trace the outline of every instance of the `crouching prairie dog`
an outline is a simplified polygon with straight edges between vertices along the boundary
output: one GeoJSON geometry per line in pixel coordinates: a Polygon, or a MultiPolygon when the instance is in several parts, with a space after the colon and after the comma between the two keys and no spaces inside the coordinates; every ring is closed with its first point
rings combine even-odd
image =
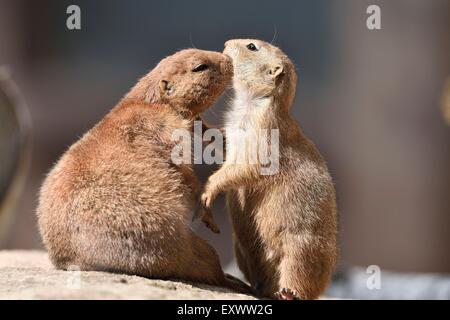
{"type": "Polygon", "coordinates": [[[210,245],[191,231],[190,222],[195,205],[195,192],[200,189],[190,164],[175,165],[171,159],[171,152],[176,142],[172,140],[173,130],[183,128],[191,131],[194,119],[220,96],[231,80],[232,74],[231,60],[221,53],[189,49],[179,52],[162,60],[152,71],[142,78],[120,102],[92,129],[66,151],[48,175],[41,189],[37,212],[40,231],[51,260],[57,268],[66,269],[73,265],[83,270],[98,270],[138,275],[151,278],[178,279],[227,287],[235,290],[246,291],[244,286],[222,271],[218,255],[210,245]]]}
{"type": "Polygon", "coordinates": [[[337,260],[337,225],[335,191],[327,166],[313,143],[305,137],[297,123],[289,113],[295,95],[297,76],[292,62],[281,50],[265,42],[257,40],[231,40],[225,43],[224,53],[232,57],[234,68],[233,86],[235,95],[230,110],[226,113],[225,130],[227,137],[227,147],[226,160],[220,169],[208,178],[201,200],[208,209],[219,193],[227,191],[227,204],[233,227],[234,250],[239,268],[258,293],[264,296],[283,299],[315,299],[324,291],[328,284],[337,260]],[[270,150],[276,156],[272,172],[263,172],[268,163],[261,163],[259,156],[256,161],[249,161],[251,152],[257,150],[270,150]],[[229,139],[229,133],[241,130],[236,139],[229,139]],[[236,156],[241,152],[241,161],[236,161],[236,156]],[[250,148],[259,143],[259,148],[250,148]],[[279,140],[271,139],[277,135],[279,140]]]}

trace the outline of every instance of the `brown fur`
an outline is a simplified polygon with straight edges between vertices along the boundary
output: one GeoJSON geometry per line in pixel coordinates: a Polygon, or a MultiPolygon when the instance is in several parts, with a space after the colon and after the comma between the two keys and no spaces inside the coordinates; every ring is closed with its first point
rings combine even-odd
{"type": "MultiPolygon", "coordinates": [[[[247,130],[279,129],[279,172],[274,175],[260,175],[261,164],[240,164],[230,163],[232,159],[227,158],[223,166],[209,178],[202,196],[203,203],[208,208],[219,193],[227,191],[227,201],[234,231],[234,247],[238,265],[251,284],[264,296],[292,299],[293,295],[303,299],[315,299],[324,291],[328,284],[337,259],[337,228],[335,190],[326,165],[313,143],[305,137],[289,111],[294,99],[297,78],[293,64],[281,50],[267,43],[256,40],[232,40],[227,42],[224,53],[231,56],[234,66],[234,86],[235,96],[231,110],[227,113],[226,128],[239,128],[247,130]],[[246,47],[250,43],[254,43],[259,50],[253,52],[246,47]]],[[[249,138],[247,147],[257,140],[249,138]]],[[[234,148],[229,143],[226,148],[234,148]]]]}
{"type": "Polygon", "coordinates": [[[239,290],[244,288],[223,273],[217,253],[209,244],[191,231],[190,221],[195,204],[195,193],[200,187],[190,165],[176,166],[171,160],[171,153],[174,143],[170,138],[174,129],[183,128],[191,130],[194,118],[216,100],[231,80],[232,68],[230,59],[221,53],[190,49],[181,51],[161,61],[158,66],[140,80],[114,109],[65,153],[48,175],[41,189],[37,213],[42,236],[52,261],[57,268],[66,269],[73,265],[85,270],[99,270],[139,275],[154,278],[172,278],[228,287],[239,290]],[[193,73],[193,67],[205,63],[209,69],[193,73]]]}

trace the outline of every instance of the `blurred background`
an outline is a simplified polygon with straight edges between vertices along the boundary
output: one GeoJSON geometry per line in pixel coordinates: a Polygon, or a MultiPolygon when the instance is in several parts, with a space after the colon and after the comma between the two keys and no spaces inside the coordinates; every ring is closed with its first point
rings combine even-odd
{"type": "MultiPolygon", "coordinates": [[[[0,237],[0,249],[43,249],[36,224],[35,211],[39,187],[48,171],[63,152],[107,113],[139,78],[164,57],[180,49],[194,46],[202,49],[222,51],[224,41],[233,38],[257,38],[275,43],[296,63],[299,75],[297,95],[293,112],[307,136],[313,140],[327,161],[337,189],[340,225],[341,268],[345,270],[359,265],[360,285],[365,282],[367,265],[376,265],[395,274],[427,273],[442,277],[450,272],[450,127],[445,124],[440,105],[445,78],[450,75],[450,0],[424,0],[368,1],[364,0],[256,1],[229,0],[220,2],[206,1],[126,1],[0,0],[0,66],[8,67],[10,75],[27,103],[32,122],[32,146],[27,143],[28,116],[8,112],[0,113],[1,139],[0,201],[7,202],[0,213],[4,230],[0,237]],[[368,30],[366,8],[373,3],[381,7],[381,30],[368,30]],[[71,3],[81,7],[81,30],[68,30],[66,9],[71,3]],[[21,179],[24,187],[16,202],[6,186],[21,179]]],[[[219,251],[224,269],[236,275],[238,271],[233,261],[229,222],[222,197],[215,205],[215,216],[223,232],[216,236],[202,226],[194,225],[199,234],[210,241],[219,251]]],[[[219,126],[227,101],[226,97],[205,113],[208,120],[219,126]]],[[[215,168],[197,167],[204,180],[215,168]]],[[[336,296],[351,297],[350,293],[334,290],[336,296]]],[[[352,276],[345,272],[341,276],[349,283],[352,276]]]]}

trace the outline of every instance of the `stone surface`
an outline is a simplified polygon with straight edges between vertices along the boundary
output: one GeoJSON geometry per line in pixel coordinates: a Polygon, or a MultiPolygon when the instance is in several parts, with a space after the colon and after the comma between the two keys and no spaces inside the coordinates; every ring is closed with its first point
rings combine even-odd
{"type": "Polygon", "coordinates": [[[234,293],[226,289],[202,285],[171,281],[156,280],[133,276],[100,272],[63,271],[54,269],[49,260],[46,253],[41,251],[0,251],[0,299],[240,299],[256,299],[251,296],[234,293]]]}

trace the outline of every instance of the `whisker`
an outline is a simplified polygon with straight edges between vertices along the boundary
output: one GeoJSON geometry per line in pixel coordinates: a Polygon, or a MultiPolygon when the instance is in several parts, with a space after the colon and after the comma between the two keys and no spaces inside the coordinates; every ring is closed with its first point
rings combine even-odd
{"type": "Polygon", "coordinates": [[[274,25],[274,34],[272,40],[271,39],[270,44],[273,44],[276,39],[277,35],[277,28],[275,23],[274,25]]]}
{"type": "Polygon", "coordinates": [[[189,39],[190,43],[193,48],[197,49],[197,48],[193,43],[192,37],[192,33],[190,31],[189,33],[189,39]]]}

